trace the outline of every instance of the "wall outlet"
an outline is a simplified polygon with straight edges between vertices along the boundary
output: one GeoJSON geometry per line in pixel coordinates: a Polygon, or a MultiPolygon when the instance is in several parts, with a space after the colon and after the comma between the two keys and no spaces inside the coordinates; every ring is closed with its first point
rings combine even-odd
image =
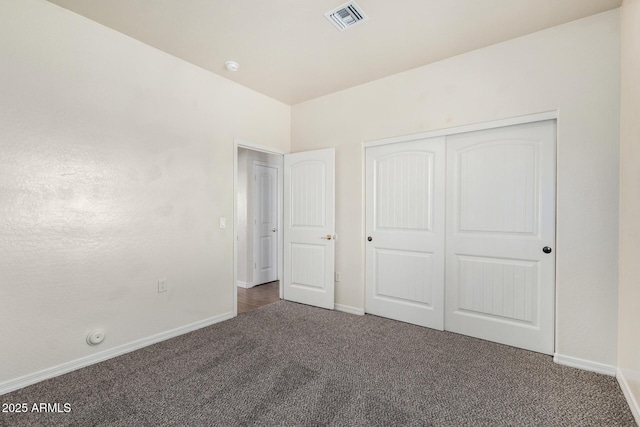
{"type": "Polygon", "coordinates": [[[219,227],[222,229],[226,228],[226,219],[225,217],[221,217],[219,221],[219,227]]]}
{"type": "Polygon", "coordinates": [[[333,273],[335,274],[335,282],[340,282],[341,280],[341,274],[342,273],[338,272],[333,273]]]}
{"type": "Polygon", "coordinates": [[[167,280],[165,279],[159,279],[158,282],[158,293],[166,292],[167,290],[167,280]]]}

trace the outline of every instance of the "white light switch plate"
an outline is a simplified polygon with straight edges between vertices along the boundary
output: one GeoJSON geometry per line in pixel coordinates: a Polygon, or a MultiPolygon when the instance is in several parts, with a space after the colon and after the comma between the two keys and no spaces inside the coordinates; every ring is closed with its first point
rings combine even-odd
{"type": "Polygon", "coordinates": [[[221,216],[219,223],[219,227],[222,229],[226,228],[226,218],[222,217],[221,216]]]}

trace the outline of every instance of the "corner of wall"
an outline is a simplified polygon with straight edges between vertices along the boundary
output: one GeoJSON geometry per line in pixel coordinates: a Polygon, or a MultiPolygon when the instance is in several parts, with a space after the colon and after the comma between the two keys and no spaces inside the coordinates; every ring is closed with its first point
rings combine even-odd
{"type": "Polygon", "coordinates": [[[637,424],[640,425],[640,402],[634,395],[629,384],[628,375],[626,372],[617,368],[616,377],[626,400],[634,417],[637,424]]]}

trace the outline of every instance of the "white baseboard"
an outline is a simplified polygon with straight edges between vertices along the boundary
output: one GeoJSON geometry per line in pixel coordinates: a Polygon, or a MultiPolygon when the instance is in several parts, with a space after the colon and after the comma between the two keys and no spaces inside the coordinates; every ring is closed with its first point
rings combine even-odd
{"type": "Polygon", "coordinates": [[[249,282],[237,281],[237,287],[246,288],[251,288],[255,286],[256,285],[251,282],[249,282]]]}
{"type": "Polygon", "coordinates": [[[77,359],[30,374],[0,383],[0,395],[55,377],[113,358],[180,335],[233,318],[234,316],[233,312],[230,312],[200,321],[144,338],[110,349],[88,356],[77,359]]]}
{"type": "MultiPolygon", "coordinates": [[[[624,374],[623,370],[617,369],[616,377],[623,393],[629,406],[637,424],[640,426],[640,403],[633,394],[624,374]]],[[[640,398],[640,396],[637,397],[640,398]]]]}
{"type": "Polygon", "coordinates": [[[344,312],[357,315],[363,315],[365,314],[364,309],[340,304],[334,304],[334,309],[337,311],[344,312]]]}
{"type": "Polygon", "coordinates": [[[555,353],[553,359],[555,363],[576,368],[611,376],[616,376],[616,368],[615,366],[592,361],[559,354],[555,353]]]}

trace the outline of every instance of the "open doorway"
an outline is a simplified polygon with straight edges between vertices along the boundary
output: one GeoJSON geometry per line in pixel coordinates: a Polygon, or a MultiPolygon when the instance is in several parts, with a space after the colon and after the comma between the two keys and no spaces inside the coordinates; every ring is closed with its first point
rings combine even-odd
{"type": "Polygon", "coordinates": [[[236,185],[236,306],[238,314],[278,301],[282,296],[281,285],[281,251],[282,243],[280,227],[281,221],[282,179],[283,155],[237,144],[236,185]]]}

